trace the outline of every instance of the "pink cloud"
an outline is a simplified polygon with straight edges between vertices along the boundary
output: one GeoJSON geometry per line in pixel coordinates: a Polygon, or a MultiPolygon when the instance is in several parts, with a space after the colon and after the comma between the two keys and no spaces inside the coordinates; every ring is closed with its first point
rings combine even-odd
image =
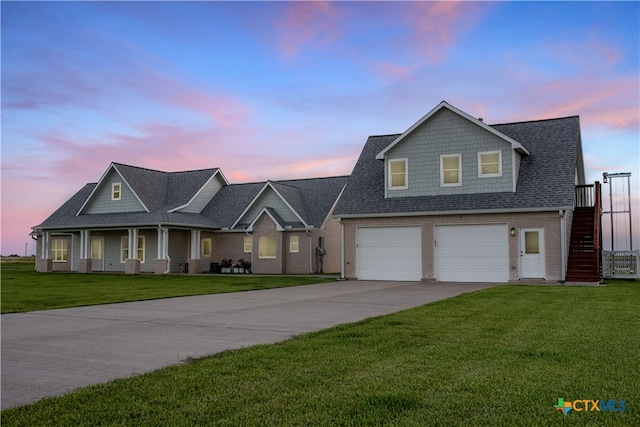
{"type": "Polygon", "coordinates": [[[481,17],[483,12],[488,6],[481,2],[441,1],[429,1],[425,2],[408,2],[409,7],[405,18],[413,30],[413,39],[412,44],[426,56],[429,61],[440,61],[445,56],[446,50],[452,46],[459,35],[474,25],[481,17]]]}
{"type": "Polygon", "coordinates": [[[415,69],[415,67],[396,64],[389,62],[376,62],[373,66],[377,73],[385,78],[393,80],[400,80],[404,79],[409,78],[415,69]]]}
{"type": "Polygon", "coordinates": [[[314,1],[310,2],[294,2],[288,3],[283,17],[276,25],[276,29],[279,33],[278,48],[286,58],[292,58],[298,55],[301,49],[313,41],[323,43],[327,43],[337,39],[340,33],[337,24],[339,16],[336,8],[333,3],[326,1],[314,1]]]}
{"type": "Polygon", "coordinates": [[[586,77],[572,77],[541,82],[531,84],[529,91],[521,93],[517,100],[519,107],[517,114],[521,117],[541,118],[558,117],[580,114],[583,126],[603,126],[615,129],[636,129],[640,124],[640,112],[637,101],[639,86],[637,77],[603,78],[586,77]]]}

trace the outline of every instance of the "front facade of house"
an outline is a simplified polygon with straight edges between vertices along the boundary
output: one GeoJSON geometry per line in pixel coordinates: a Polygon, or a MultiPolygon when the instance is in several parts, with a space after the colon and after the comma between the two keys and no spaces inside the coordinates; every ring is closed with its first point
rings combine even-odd
{"type": "Polygon", "coordinates": [[[403,134],[369,137],[334,213],[342,223],[344,255],[342,270],[346,279],[485,282],[516,282],[524,280],[564,281],[566,273],[574,208],[574,186],[584,183],[579,117],[570,117],[490,126],[443,101],[403,134]]]}
{"type": "Polygon", "coordinates": [[[238,184],[229,184],[219,169],[169,173],[113,163],[97,184],[88,184],[32,232],[38,239],[38,271],[97,271],[167,273],[216,271],[221,260],[250,262],[252,272],[270,274],[298,274],[340,271],[345,279],[378,280],[494,282],[598,280],[599,200],[586,207],[578,201],[593,197],[576,196],[578,189],[599,195],[599,184],[585,185],[579,116],[489,125],[443,101],[402,134],[369,137],[350,176],[238,184]],[[595,221],[586,228],[585,215],[595,221]]]}
{"type": "Polygon", "coordinates": [[[336,177],[241,184],[229,184],[219,168],[171,173],[112,163],[99,181],[85,186],[41,224],[35,227],[32,234],[37,240],[37,270],[41,272],[55,271],[149,273],[161,274],[182,272],[195,273],[219,271],[221,259],[229,259],[233,265],[250,264],[252,273],[301,274],[339,271],[341,258],[338,220],[329,217],[346,182],[347,177],[336,177]]]}

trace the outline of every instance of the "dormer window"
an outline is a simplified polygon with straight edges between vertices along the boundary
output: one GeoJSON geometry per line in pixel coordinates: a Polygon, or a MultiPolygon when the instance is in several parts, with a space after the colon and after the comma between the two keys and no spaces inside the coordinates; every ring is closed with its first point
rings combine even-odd
{"type": "Polygon", "coordinates": [[[407,159],[394,159],[388,161],[389,179],[389,189],[392,190],[407,189],[408,187],[407,159]]]}
{"type": "Polygon", "coordinates": [[[492,151],[488,152],[478,152],[478,178],[494,177],[498,177],[502,176],[502,164],[501,151],[492,151]]]}
{"type": "Polygon", "coordinates": [[[116,200],[121,200],[121,183],[112,183],[112,195],[111,199],[115,201],[116,200]]]}
{"type": "Polygon", "coordinates": [[[441,187],[456,186],[462,186],[461,173],[461,154],[453,154],[451,155],[441,155],[440,158],[441,180],[441,187]]]}

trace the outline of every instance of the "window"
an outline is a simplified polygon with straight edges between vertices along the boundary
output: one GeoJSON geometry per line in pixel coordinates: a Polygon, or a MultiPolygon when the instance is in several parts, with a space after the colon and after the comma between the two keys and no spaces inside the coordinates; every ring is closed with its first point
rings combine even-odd
{"type": "Polygon", "coordinates": [[[394,160],[389,160],[389,189],[408,189],[407,170],[407,159],[396,159],[394,160]]]}
{"type": "Polygon", "coordinates": [[[112,183],[112,200],[121,200],[121,183],[112,183]]]}
{"type": "MultiPolygon", "coordinates": [[[[121,236],[121,262],[124,263],[129,257],[128,236],[121,236]]],[[[138,250],[137,257],[143,264],[145,261],[145,236],[138,236],[138,250]]]]}
{"type": "Polygon", "coordinates": [[[299,236],[291,236],[290,239],[290,247],[289,251],[292,253],[298,253],[299,251],[299,236]]]}
{"type": "Polygon", "coordinates": [[[274,236],[261,236],[259,239],[259,259],[272,259],[276,258],[276,254],[277,248],[276,240],[274,236]]]}
{"type": "Polygon", "coordinates": [[[458,186],[462,185],[461,178],[461,154],[456,154],[454,155],[441,155],[440,159],[441,161],[441,186],[458,186]]]}
{"type": "Polygon", "coordinates": [[[501,151],[494,151],[490,152],[482,152],[478,153],[478,175],[480,178],[487,177],[497,177],[502,176],[502,170],[501,151]]]}
{"type": "Polygon", "coordinates": [[[245,235],[244,238],[243,245],[243,249],[244,253],[251,253],[252,251],[252,236],[249,236],[245,235]]]}
{"type": "Polygon", "coordinates": [[[65,238],[55,238],[51,240],[51,255],[53,262],[67,262],[68,258],[68,240],[65,238]]]}
{"type": "Polygon", "coordinates": [[[201,258],[211,258],[212,246],[212,239],[210,238],[203,238],[205,239],[201,239],[201,258]]]}

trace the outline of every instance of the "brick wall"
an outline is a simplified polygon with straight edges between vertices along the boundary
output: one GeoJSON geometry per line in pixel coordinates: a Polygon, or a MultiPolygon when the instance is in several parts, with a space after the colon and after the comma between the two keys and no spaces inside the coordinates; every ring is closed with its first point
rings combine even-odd
{"type": "MultiPolygon", "coordinates": [[[[557,211],[547,212],[517,213],[507,214],[475,214],[469,215],[435,216],[347,219],[343,219],[345,246],[345,267],[344,276],[349,279],[356,278],[356,227],[387,226],[420,226],[422,233],[422,280],[435,280],[434,266],[435,252],[433,241],[434,237],[434,226],[439,225],[503,223],[507,225],[507,230],[534,227],[542,227],[544,232],[546,275],[545,280],[550,281],[557,281],[562,279],[561,241],[562,237],[560,227],[560,218],[557,211]]],[[[520,232],[508,237],[509,249],[510,281],[518,281],[520,277],[520,232]]]]}

